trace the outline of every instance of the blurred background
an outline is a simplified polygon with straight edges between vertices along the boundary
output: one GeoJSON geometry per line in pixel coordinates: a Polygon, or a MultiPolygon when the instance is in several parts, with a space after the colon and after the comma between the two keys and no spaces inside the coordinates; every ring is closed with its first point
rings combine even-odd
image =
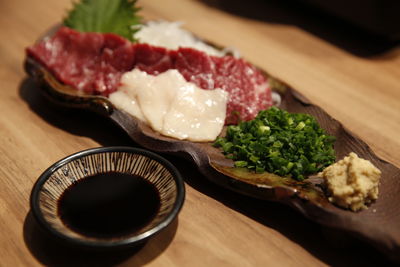
{"type": "Polygon", "coordinates": [[[248,0],[245,5],[242,0],[202,0],[206,3],[210,5],[238,15],[273,23],[295,25],[343,49],[360,56],[370,56],[385,52],[399,44],[400,36],[400,1],[394,0],[330,0],[326,1],[322,0],[248,0]]]}

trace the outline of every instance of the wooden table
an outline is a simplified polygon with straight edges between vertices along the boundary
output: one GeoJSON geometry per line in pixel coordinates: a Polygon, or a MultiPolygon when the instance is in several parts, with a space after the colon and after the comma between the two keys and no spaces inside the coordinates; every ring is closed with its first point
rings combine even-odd
{"type": "MultiPolygon", "coordinates": [[[[0,29],[2,40],[0,44],[0,175],[0,266],[22,266],[101,263],[129,266],[286,266],[357,265],[375,265],[386,262],[385,257],[365,244],[346,235],[316,225],[290,209],[279,204],[258,201],[218,188],[196,172],[195,167],[176,157],[168,157],[181,170],[186,180],[186,201],[178,219],[170,227],[137,251],[98,254],[71,250],[56,243],[39,231],[29,211],[29,195],[35,180],[52,163],[72,153],[92,147],[116,145],[137,146],[120,130],[103,118],[80,111],[63,110],[52,105],[38,93],[36,86],[23,71],[24,48],[31,44],[47,29],[60,21],[71,6],[70,0],[15,0],[0,2],[0,29]]],[[[299,10],[297,6],[283,6],[276,1],[149,0],[138,2],[143,7],[141,14],[147,19],[185,20],[185,26],[195,33],[212,41],[239,49],[244,57],[299,90],[368,143],[379,156],[400,167],[400,48],[396,47],[379,53],[371,54],[374,43],[357,36],[351,29],[339,30],[334,26],[340,26],[310,12],[299,10]]]]}

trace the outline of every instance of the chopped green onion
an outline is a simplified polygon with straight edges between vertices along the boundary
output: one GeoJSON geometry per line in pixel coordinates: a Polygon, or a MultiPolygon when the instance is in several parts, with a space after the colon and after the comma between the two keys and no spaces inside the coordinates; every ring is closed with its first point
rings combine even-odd
{"type": "Polygon", "coordinates": [[[259,173],[265,171],[283,176],[292,177],[298,180],[304,179],[307,175],[318,172],[335,161],[335,154],[333,149],[333,145],[335,138],[326,134],[324,130],[320,127],[314,117],[306,114],[293,114],[275,107],[261,111],[255,119],[247,122],[241,122],[237,125],[228,127],[226,136],[222,138],[218,138],[214,144],[217,147],[221,147],[226,157],[234,160],[236,167],[245,167],[259,173]]]}

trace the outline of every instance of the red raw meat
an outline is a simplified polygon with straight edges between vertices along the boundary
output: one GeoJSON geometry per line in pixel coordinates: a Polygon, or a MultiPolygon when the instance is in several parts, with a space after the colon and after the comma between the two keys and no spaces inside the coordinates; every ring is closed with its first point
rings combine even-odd
{"type": "Polygon", "coordinates": [[[242,59],[239,59],[229,56],[223,57],[214,57],[217,72],[214,78],[216,88],[221,88],[229,93],[229,103],[227,107],[227,116],[225,122],[227,124],[237,123],[239,114],[240,120],[250,120],[256,117],[259,111],[269,108],[272,104],[271,90],[265,76],[261,74],[259,70],[252,65],[242,59]]]}
{"type": "Polygon", "coordinates": [[[175,63],[175,67],[184,77],[187,81],[195,83],[198,86],[203,89],[215,89],[214,77],[216,76],[216,65],[212,57],[201,51],[189,48],[179,48],[177,52],[177,57],[175,63]]]}
{"type": "Polygon", "coordinates": [[[117,89],[122,73],[131,70],[134,66],[134,53],[132,43],[116,34],[87,33],[81,33],[66,27],[61,27],[54,36],[27,49],[27,53],[41,63],[57,77],[60,81],[77,89],[92,94],[100,94],[106,96],[117,89]]]}
{"type": "Polygon", "coordinates": [[[145,71],[146,73],[156,75],[160,73],[164,72],[170,69],[174,68],[174,58],[175,60],[174,52],[161,47],[157,47],[146,44],[135,44],[134,47],[136,59],[135,63],[135,67],[139,68],[141,71],[145,71]]]}
{"type": "Polygon", "coordinates": [[[114,34],[86,33],[79,33],[63,26],[54,36],[27,49],[27,53],[41,63],[55,75],[62,82],[89,93],[107,96],[117,90],[122,74],[136,67],[150,74],[156,75],[170,69],[177,69],[187,81],[192,82],[201,88],[206,90],[221,88],[229,93],[227,108],[226,124],[236,123],[240,120],[249,120],[254,118],[260,110],[266,109],[272,105],[271,92],[266,79],[254,66],[240,59],[229,56],[220,57],[210,56],[203,52],[189,48],[180,48],[174,51],[159,47],[155,47],[147,44],[133,44],[127,40],[114,34]]]}
{"type": "Polygon", "coordinates": [[[242,59],[238,59],[231,56],[218,57],[214,56],[210,56],[203,52],[189,48],[180,48],[177,52],[177,58],[175,64],[175,68],[183,75],[186,80],[194,83],[201,88],[206,89],[211,89],[220,88],[229,93],[229,98],[227,106],[227,114],[225,124],[232,124],[237,123],[239,118],[246,121],[254,118],[260,110],[269,108],[272,104],[271,92],[266,79],[254,66],[246,62],[242,59]]]}

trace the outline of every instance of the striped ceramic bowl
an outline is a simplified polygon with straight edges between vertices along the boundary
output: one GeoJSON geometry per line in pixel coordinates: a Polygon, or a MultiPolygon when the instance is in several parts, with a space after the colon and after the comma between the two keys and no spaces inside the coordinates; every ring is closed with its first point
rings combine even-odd
{"type": "Polygon", "coordinates": [[[185,192],[183,180],[176,168],[164,158],[154,153],[141,149],[129,147],[105,147],[91,149],[73,154],[57,162],[50,167],[41,175],[32,189],[31,198],[31,209],[34,216],[40,226],[58,238],[71,244],[91,248],[118,248],[138,245],[165,228],[174,220],[183,205],[185,192]],[[65,191],[73,185],[88,177],[111,172],[139,176],[151,183],[158,192],[160,202],[158,211],[146,225],[132,232],[117,236],[100,237],[83,234],[68,227],[61,218],[59,201],[65,191]]]}

